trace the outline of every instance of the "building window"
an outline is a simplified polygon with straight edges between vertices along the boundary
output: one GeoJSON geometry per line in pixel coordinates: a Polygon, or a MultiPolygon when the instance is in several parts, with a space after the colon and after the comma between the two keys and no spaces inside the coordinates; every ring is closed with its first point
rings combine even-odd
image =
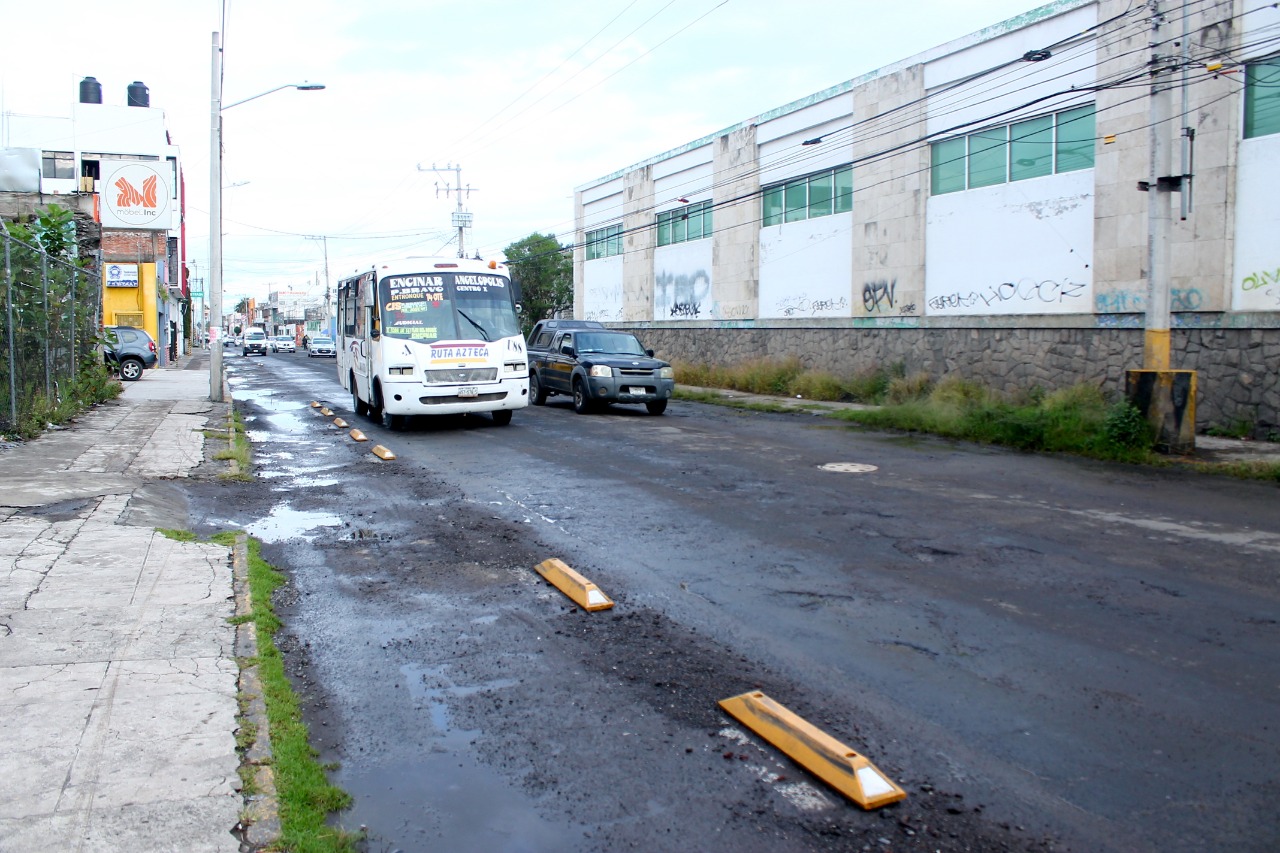
{"type": "Polygon", "coordinates": [[[1280,133],[1280,56],[1263,62],[1251,63],[1246,67],[1244,137],[1249,138],[1265,135],[1280,133]]]}
{"type": "Polygon", "coordinates": [[[685,206],[658,214],[657,220],[658,230],[658,245],[662,246],[681,242],[703,239],[712,235],[712,202],[706,201],[685,206]]]}
{"type": "Polygon", "coordinates": [[[74,156],[72,152],[50,151],[42,151],[42,177],[47,178],[71,179],[76,177],[75,172],[74,156]]]}
{"type": "Polygon", "coordinates": [[[1095,110],[1093,104],[1006,125],[986,129],[965,136],[934,143],[931,147],[931,194],[937,195],[1089,168],[1094,166],[1095,110]]]}
{"type": "Polygon", "coordinates": [[[762,192],[762,224],[768,226],[852,211],[853,203],[852,166],[844,166],[766,188],[762,192]]]}
{"type": "Polygon", "coordinates": [[[586,260],[592,260],[622,254],[622,228],[621,224],[586,232],[586,260]]]}

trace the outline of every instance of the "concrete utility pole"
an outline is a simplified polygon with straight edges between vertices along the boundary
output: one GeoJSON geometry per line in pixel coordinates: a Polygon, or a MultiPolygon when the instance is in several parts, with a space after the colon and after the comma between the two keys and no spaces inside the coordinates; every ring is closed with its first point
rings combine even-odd
{"type": "MultiPolygon", "coordinates": [[[[474,189],[468,185],[464,190],[461,183],[461,165],[448,164],[442,168],[437,168],[434,164],[429,168],[423,168],[419,163],[417,167],[419,171],[444,172],[451,171],[455,172],[455,183],[453,187],[446,183],[443,188],[446,196],[456,190],[457,194],[457,208],[452,217],[452,225],[458,229],[458,258],[465,258],[464,239],[464,229],[471,226],[472,220],[472,214],[463,210],[463,195],[464,191],[469,195],[474,189]]],[[[442,187],[437,182],[436,187],[438,197],[442,187]]]]}
{"type": "Polygon", "coordinates": [[[209,317],[208,326],[210,334],[210,401],[224,402],[223,348],[221,331],[222,307],[221,163],[222,159],[221,145],[222,55],[219,32],[214,32],[212,38],[212,61],[210,185],[209,216],[210,222],[209,317]]]}
{"type": "Polygon", "coordinates": [[[1144,413],[1155,432],[1157,448],[1169,452],[1187,453],[1194,450],[1196,372],[1171,369],[1171,346],[1170,236],[1173,218],[1172,193],[1182,192],[1191,175],[1172,175],[1172,141],[1171,137],[1173,72],[1179,68],[1178,57],[1171,51],[1165,51],[1162,39],[1169,38],[1159,0],[1150,0],[1152,54],[1148,63],[1150,82],[1149,179],[1139,182],[1138,189],[1148,192],[1148,248],[1146,310],[1142,369],[1126,371],[1126,394],[1128,399],[1144,413]]]}

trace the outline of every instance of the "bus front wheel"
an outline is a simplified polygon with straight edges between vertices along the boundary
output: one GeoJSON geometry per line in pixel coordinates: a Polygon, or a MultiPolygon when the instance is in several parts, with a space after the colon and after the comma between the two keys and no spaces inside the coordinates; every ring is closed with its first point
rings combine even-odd
{"type": "Polygon", "coordinates": [[[380,410],[380,421],[382,426],[389,431],[399,431],[403,426],[405,416],[391,414],[384,408],[380,410]]]}
{"type": "Polygon", "coordinates": [[[359,398],[357,386],[353,375],[350,380],[350,384],[352,399],[352,408],[356,416],[366,416],[369,412],[368,404],[359,398]]]}
{"type": "Polygon", "coordinates": [[[508,409],[493,410],[491,416],[495,425],[502,426],[510,425],[512,418],[512,410],[508,409]]]}

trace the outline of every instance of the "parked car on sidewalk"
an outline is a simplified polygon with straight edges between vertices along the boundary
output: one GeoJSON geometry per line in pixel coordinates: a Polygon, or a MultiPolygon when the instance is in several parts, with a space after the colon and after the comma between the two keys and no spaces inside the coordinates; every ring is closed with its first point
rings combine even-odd
{"type": "Polygon", "coordinates": [[[308,348],[308,357],[331,357],[336,358],[336,349],[334,341],[330,338],[322,337],[315,337],[310,340],[308,348]]]}
{"type": "Polygon", "coordinates": [[[296,352],[296,344],[292,336],[284,335],[272,338],[272,348],[273,352],[287,352],[292,353],[296,352]]]}
{"type": "Polygon", "coordinates": [[[136,381],[142,377],[146,369],[155,367],[158,362],[158,348],[155,341],[146,330],[128,326],[106,326],[104,330],[104,357],[107,364],[117,371],[121,379],[127,381],[136,381]]]}

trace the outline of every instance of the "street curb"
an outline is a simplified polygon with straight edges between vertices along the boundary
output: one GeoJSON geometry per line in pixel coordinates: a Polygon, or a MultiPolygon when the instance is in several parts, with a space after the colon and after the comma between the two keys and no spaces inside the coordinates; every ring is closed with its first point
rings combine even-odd
{"type": "Polygon", "coordinates": [[[238,696],[240,728],[237,736],[251,726],[252,738],[241,756],[242,777],[250,778],[254,793],[246,795],[237,834],[254,850],[266,848],[279,839],[281,829],[274,777],[268,720],[263,690],[255,661],[258,653],[255,623],[248,618],[252,616],[252,602],[249,582],[248,537],[242,532],[237,534],[232,556],[235,615],[246,619],[236,625],[235,656],[240,665],[238,696]]]}

